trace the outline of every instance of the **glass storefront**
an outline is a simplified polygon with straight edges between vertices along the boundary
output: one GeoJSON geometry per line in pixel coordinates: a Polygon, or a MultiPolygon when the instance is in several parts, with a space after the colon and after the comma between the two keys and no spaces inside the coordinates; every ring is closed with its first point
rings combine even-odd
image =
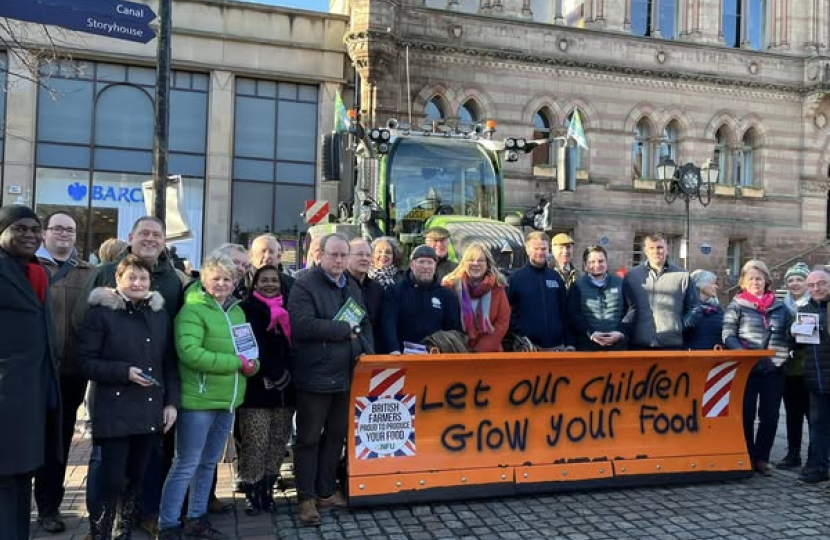
{"type": "MultiPolygon", "coordinates": [[[[151,180],[154,115],[154,95],[155,73],[151,68],[77,61],[67,62],[42,70],[43,86],[39,88],[38,105],[35,204],[38,213],[44,215],[59,209],[71,212],[78,222],[78,248],[86,258],[107,238],[116,237],[126,240],[135,219],[147,214],[141,184],[151,180]]],[[[171,83],[170,141],[169,173],[183,176],[184,205],[179,210],[187,217],[192,233],[192,239],[173,242],[180,256],[188,258],[197,269],[202,256],[202,242],[209,77],[205,74],[175,71],[171,83]]]]}
{"type": "Polygon", "coordinates": [[[235,89],[235,107],[232,223],[231,240],[246,244],[256,235],[269,232],[275,233],[284,241],[293,238],[297,231],[306,229],[301,214],[305,200],[314,199],[318,134],[317,129],[318,92],[317,86],[237,78],[235,89]]]}

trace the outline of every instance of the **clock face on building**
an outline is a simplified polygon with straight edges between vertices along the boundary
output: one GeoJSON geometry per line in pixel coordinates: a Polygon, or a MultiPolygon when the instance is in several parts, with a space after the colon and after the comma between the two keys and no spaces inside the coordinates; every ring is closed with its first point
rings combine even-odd
{"type": "Polygon", "coordinates": [[[685,171],[680,180],[681,188],[684,193],[691,194],[696,193],[700,180],[699,176],[693,169],[685,171]]]}

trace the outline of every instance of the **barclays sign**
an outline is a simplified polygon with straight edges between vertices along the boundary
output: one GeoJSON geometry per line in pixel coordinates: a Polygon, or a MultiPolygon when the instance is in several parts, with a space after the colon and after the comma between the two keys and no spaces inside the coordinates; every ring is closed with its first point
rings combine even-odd
{"type": "MultiPolygon", "coordinates": [[[[91,196],[92,201],[134,204],[144,204],[144,199],[141,186],[135,187],[112,186],[92,185],[91,196]]],[[[87,185],[77,182],[67,185],[67,194],[74,202],[81,202],[86,198],[89,191],[87,185]]]]}

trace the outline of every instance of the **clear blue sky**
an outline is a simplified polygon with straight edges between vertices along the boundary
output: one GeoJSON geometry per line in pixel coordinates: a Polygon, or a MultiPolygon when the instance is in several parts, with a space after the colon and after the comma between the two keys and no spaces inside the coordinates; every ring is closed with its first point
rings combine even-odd
{"type": "Polygon", "coordinates": [[[310,10],[327,12],[328,10],[329,0],[246,0],[244,1],[265,4],[305,9],[310,10]]]}

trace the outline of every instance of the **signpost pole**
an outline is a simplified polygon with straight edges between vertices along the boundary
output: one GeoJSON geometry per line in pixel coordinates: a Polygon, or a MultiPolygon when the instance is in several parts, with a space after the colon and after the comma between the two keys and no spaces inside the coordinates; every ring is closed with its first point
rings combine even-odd
{"type": "Polygon", "coordinates": [[[157,46],[157,66],[155,112],[155,128],[153,166],[153,177],[155,197],[154,202],[154,215],[164,221],[166,216],[166,192],[168,172],[169,120],[171,37],[172,24],[171,17],[172,11],[171,0],[160,0],[158,17],[160,22],[157,46]]]}

